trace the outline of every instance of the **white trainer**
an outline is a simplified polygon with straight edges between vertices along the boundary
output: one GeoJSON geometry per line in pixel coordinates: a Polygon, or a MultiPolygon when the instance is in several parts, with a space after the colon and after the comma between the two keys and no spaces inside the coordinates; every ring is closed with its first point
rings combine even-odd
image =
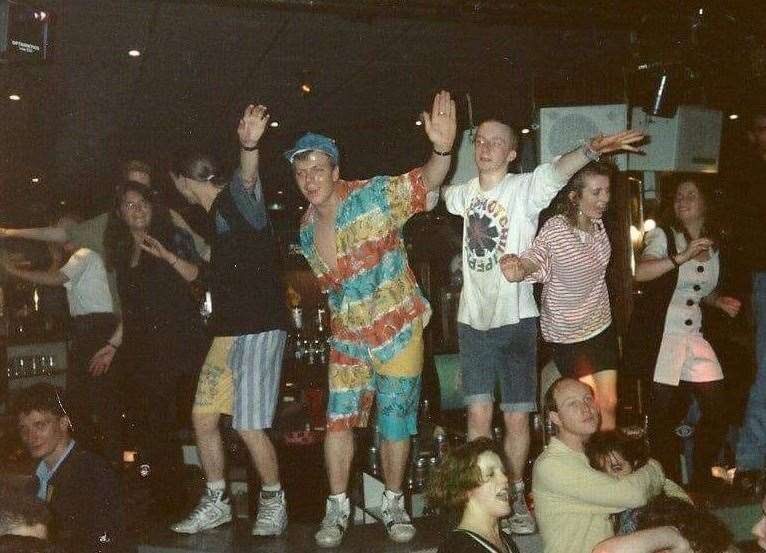
{"type": "Polygon", "coordinates": [[[409,542],[414,536],[416,531],[407,512],[404,507],[404,497],[401,493],[395,496],[390,496],[384,492],[382,500],[382,521],[390,539],[396,542],[403,543],[409,542]]]}
{"type": "Polygon", "coordinates": [[[350,501],[348,497],[343,501],[328,497],[326,504],[326,514],[321,523],[320,528],[315,535],[315,542],[321,547],[337,547],[341,542],[348,527],[350,514],[350,501]]]}
{"type": "Polygon", "coordinates": [[[224,492],[211,490],[207,487],[198,504],[192,512],[184,519],[171,525],[170,529],[176,533],[193,534],[217,527],[232,520],[232,510],[231,505],[228,499],[224,499],[224,492]]]}
{"type": "Polygon", "coordinates": [[[285,495],[283,490],[276,492],[265,492],[261,491],[259,498],[257,516],[252,528],[251,534],[255,536],[277,536],[282,534],[285,530],[287,526],[287,513],[285,495]]]}

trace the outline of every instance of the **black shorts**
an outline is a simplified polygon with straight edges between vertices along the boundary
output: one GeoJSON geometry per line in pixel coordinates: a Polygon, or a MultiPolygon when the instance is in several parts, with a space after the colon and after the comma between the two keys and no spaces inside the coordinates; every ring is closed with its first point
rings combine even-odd
{"type": "Polygon", "coordinates": [[[619,366],[619,359],[616,336],[613,324],[597,335],[584,341],[572,343],[552,343],[554,361],[561,375],[574,378],[578,378],[606,370],[617,370],[619,366]]]}

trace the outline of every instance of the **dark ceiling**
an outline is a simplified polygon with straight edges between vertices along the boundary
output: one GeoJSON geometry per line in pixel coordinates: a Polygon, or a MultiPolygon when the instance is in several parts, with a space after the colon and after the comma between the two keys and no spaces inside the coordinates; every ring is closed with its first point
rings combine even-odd
{"type": "MultiPolygon", "coordinates": [[[[213,152],[231,163],[237,151],[234,131],[241,110],[250,102],[265,103],[281,126],[269,130],[263,145],[263,176],[271,192],[282,189],[295,205],[287,168],[279,155],[304,129],[325,132],[337,139],[342,151],[342,173],[349,177],[400,171],[422,160],[428,150],[422,129],[413,124],[436,90],[444,87],[459,96],[462,126],[467,125],[466,93],[470,93],[475,114],[501,111],[523,126],[533,120],[535,105],[618,102],[625,98],[624,71],[644,56],[686,55],[690,17],[702,2],[505,1],[360,1],[282,0],[239,2],[64,0],[37,2],[54,12],[54,56],[45,66],[0,65],[0,168],[1,218],[29,218],[28,204],[49,207],[63,199],[90,210],[110,192],[109,180],[118,162],[138,156],[162,168],[177,150],[188,145],[213,152]],[[12,90],[23,96],[19,103],[5,100],[12,90]],[[133,47],[143,54],[135,59],[126,54],[133,47]],[[300,90],[303,82],[312,86],[309,95],[300,90]],[[29,183],[32,175],[43,178],[40,184],[29,183]]],[[[695,64],[715,69],[718,78],[704,84],[703,102],[735,105],[734,89],[741,89],[741,49],[760,41],[763,11],[745,3],[702,23],[705,33],[696,35],[695,64]],[[719,66],[719,59],[736,57],[739,63],[719,66]]]]}

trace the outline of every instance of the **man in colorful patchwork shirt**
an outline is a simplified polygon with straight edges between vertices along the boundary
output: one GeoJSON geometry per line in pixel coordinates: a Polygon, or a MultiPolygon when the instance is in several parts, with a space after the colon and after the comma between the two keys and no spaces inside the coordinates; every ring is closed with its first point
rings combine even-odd
{"type": "Polygon", "coordinates": [[[423,355],[422,332],[432,312],[410,269],[401,235],[402,227],[411,216],[426,209],[426,196],[437,192],[449,169],[456,130],[455,104],[444,90],[435,96],[431,113],[423,113],[424,127],[434,149],[425,165],[398,177],[380,176],[361,181],[340,180],[337,146],[326,136],[307,133],[285,155],[292,167],[296,183],[310,205],[300,227],[301,250],[328,296],[332,330],[325,456],[331,493],[326,504],[326,515],[314,539],[322,547],[338,546],[348,526],[350,503],[346,493],[354,448],[353,428],[366,426],[373,400],[377,394],[378,427],[382,438],[381,451],[385,488],[382,500],[382,518],[390,539],[400,542],[410,541],[416,532],[404,507],[402,485],[409,449],[409,437],[416,433],[423,355]]]}

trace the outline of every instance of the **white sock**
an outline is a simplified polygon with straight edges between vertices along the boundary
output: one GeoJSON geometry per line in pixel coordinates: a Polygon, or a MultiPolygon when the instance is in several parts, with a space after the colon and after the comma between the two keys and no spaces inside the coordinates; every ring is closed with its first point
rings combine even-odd
{"type": "Polygon", "coordinates": [[[281,491],[282,487],[280,482],[277,482],[277,483],[269,485],[263,485],[261,489],[262,491],[267,492],[277,492],[281,491]]]}
{"type": "Polygon", "coordinates": [[[392,499],[396,499],[403,494],[401,491],[393,491],[388,489],[384,489],[384,494],[387,498],[392,499]]]}
{"type": "Polygon", "coordinates": [[[329,495],[330,500],[331,499],[336,500],[343,504],[347,501],[347,496],[346,492],[344,492],[337,494],[333,495],[329,495]]]}
{"type": "Polygon", "coordinates": [[[226,486],[225,480],[218,480],[214,481],[208,481],[206,484],[206,488],[214,492],[223,492],[225,489],[225,484],[226,486]]]}

